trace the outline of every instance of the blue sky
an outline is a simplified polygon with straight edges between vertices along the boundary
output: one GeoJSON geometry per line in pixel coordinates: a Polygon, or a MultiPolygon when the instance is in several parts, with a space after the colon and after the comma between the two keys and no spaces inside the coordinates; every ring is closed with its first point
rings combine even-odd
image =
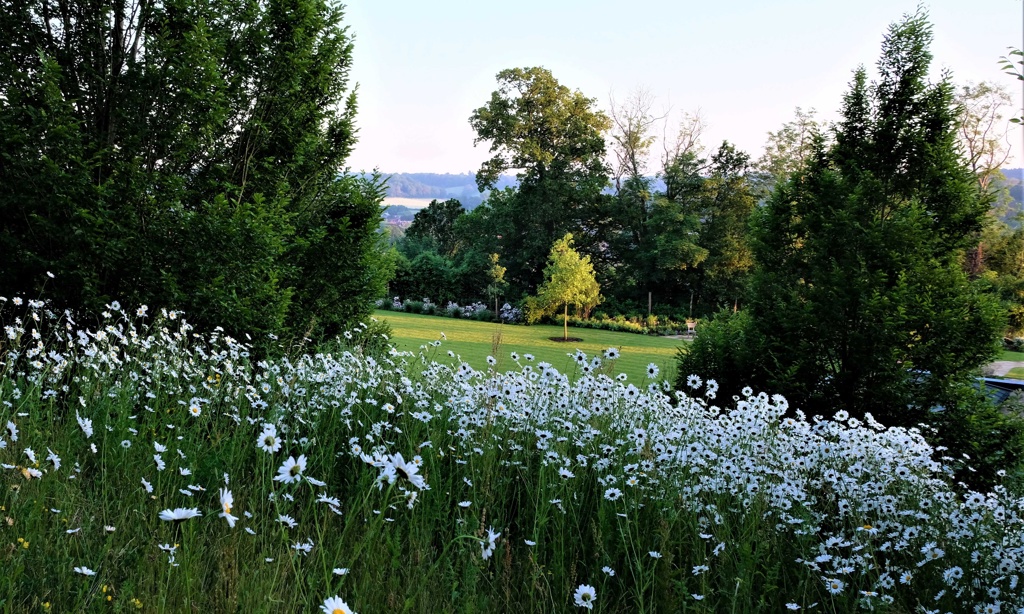
{"type": "MultiPolygon", "coordinates": [[[[504,68],[532,66],[547,67],[562,84],[581,91],[607,111],[611,94],[621,100],[637,87],[647,88],[657,99],[656,108],[677,114],[700,109],[708,124],[703,143],[713,148],[725,138],[757,158],[767,135],[792,118],[795,107],[817,109],[819,118],[834,119],[853,70],[861,64],[873,70],[887,26],[918,6],[917,0],[762,0],[700,1],[521,0],[514,2],[443,0],[349,0],[345,22],[356,37],[352,80],[359,83],[359,143],[348,162],[354,170],[380,169],[386,172],[474,172],[488,155],[484,143],[475,147],[468,119],[474,109],[483,105],[496,87],[495,74],[504,68]]],[[[952,70],[954,82],[997,81],[1007,86],[1019,108],[1022,84],[1001,72],[997,61],[1011,46],[1022,47],[1022,0],[943,0],[923,4],[933,24],[935,68],[952,70]]],[[[1020,130],[1010,134],[1016,151],[1022,149],[1020,130]]]]}

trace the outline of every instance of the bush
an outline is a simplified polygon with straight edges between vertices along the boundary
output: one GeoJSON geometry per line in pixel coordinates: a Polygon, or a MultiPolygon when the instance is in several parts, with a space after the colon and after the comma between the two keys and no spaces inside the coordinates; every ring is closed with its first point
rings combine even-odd
{"type": "Polygon", "coordinates": [[[990,400],[973,387],[966,387],[957,392],[954,403],[940,412],[933,413],[931,423],[935,432],[928,438],[936,445],[945,446],[951,464],[956,468],[955,476],[957,480],[976,490],[985,491],[1004,481],[1011,485],[1024,497],[1024,474],[1024,420],[1018,412],[1020,407],[1010,400],[1000,408],[994,407],[990,400]]]}
{"type": "Polygon", "coordinates": [[[743,311],[722,310],[709,319],[698,324],[695,339],[687,346],[680,348],[677,358],[677,370],[676,389],[686,390],[688,376],[696,375],[706,380],[713,379],[718,383],[720,391],[726,399],[739,394],[742,387],[749,385],[758,385],[758,376],[753,371],[753,355],[759,346],[749,315],[743,311]]]}

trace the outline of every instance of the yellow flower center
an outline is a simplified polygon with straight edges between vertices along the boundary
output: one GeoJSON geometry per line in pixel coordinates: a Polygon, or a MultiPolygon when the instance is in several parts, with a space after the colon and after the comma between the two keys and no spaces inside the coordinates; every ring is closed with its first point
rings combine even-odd
{"type": "Polygon", "coordinates": [[[223,507],[224,507],[224,511],[226,514],[230,514],[231,512],[231,508],[229,504],[225,503],[223,507]]]}
{"type": "Polygon", "coordinates": [[[332,612],[332,614],[348,614],[341,608],[335,608],[332,612]]]}

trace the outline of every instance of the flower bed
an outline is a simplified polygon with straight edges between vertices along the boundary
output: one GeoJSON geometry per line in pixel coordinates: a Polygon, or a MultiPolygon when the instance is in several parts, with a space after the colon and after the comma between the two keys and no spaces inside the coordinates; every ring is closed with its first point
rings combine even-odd
{"type": "Polygon", "coordinates": [[[520,359],[521,368],[502,375],[466,364],[452,367],[394,351],[377,357],[347,350],[253,361],[245,344],[219,333],[197,334],[174,312],[111,311],[100,327],[89,330],[37,303],[7,304],[0,305],[5,328],[0,385],[0,506],[0,603],[16,611],[122,609],[288,611],[341,607],[362,612],[488,608],[498,611],[828,611],[1018,611],[1024,604],[1018,577],[1024,561],[1024,501],[999,488],[993,493],[963,493],[949,481],[946,460],[916,432],[837,416],[810,418],[788,408],[784,398],[746,390],[738,399],[718,400],[715,383],[689,378],[690,394],[667,393],[667,382],[612,379],[599,369],[572,381],[546,364],[520,359]]]}

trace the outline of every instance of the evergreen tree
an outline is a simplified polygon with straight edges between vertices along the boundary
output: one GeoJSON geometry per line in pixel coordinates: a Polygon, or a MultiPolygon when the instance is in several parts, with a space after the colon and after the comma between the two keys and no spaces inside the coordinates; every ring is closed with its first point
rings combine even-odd
{"type": "MultiPolygon", "coordinates": [[[[733,365],[733,379],[745,378],[769,391],[785,394],[793,407],[816,413],[830,413],[842,408],[859,417],[869,412],[886,424],[917,424],[935,406],[956,404],[974,369],[993,356],[1001,323],[997,305],[968,281],[961,262],[981,224],[987,205],[956,146],[957,112],[948,75],[933,85],[927,82],[931,28],[920,12],[891,27],[883,44],[878,81],[869,86],[864,68],[857,70],[844,102],[834,144],[827,149],[820,138],[805,169],[778,186],[756,218],[753,248],[755,264],[745,338],[759,345],[743,355],[749,363],[733,365]]],[[[679,372],[700,372],[700,355],[684,356],[679,372]]],[[[723,391],[734,389],[738,382],[723,381],[723,391]]]]}
{"type": "Polygon", "coordinates": [[[184,309],[192,322],[208,327],[220,325],[235,332],[284,333],[289,331],[331,334],[367,312],[372,299],[381,293],[389,271],[379,235],[381,180],[343,176],[344,164],[354,144],[356,100],[348,85],[352,46],[340,8],[328,0],[237,0],[111,1],[0,0],[0,28],[6,41],[0,52],[0,215],[0,294],[26,292],[55,300],[60,306],[96,310],[111,299],[184,309]],[[57,275],[56,282],[45,283],[47,270],[57,275]]]}
{"type": "Polygon", "coordinates": [[[890,424],[912,424],[926,417],[928,408],[949,402],[952,389],[993,354],[1000,323],[993,304],[973,288],[962,271],[961,260],[987,209],[956,146],[957,113],[948,75],[935,85],[927,83],[931,30],[924,15],[918,13],[893,26],[884,40],[878,81],[869,87],[864,69],[859,69],[845,99],[833,149],[820,152],[806,173],[795,178],[771,197],[758,230],[756,253],[761,266],[756,278],[751,319],[767,343],[761,365],[770,386],[810,409],[845,408],[856,416],[869,412],[890,424]]]}

